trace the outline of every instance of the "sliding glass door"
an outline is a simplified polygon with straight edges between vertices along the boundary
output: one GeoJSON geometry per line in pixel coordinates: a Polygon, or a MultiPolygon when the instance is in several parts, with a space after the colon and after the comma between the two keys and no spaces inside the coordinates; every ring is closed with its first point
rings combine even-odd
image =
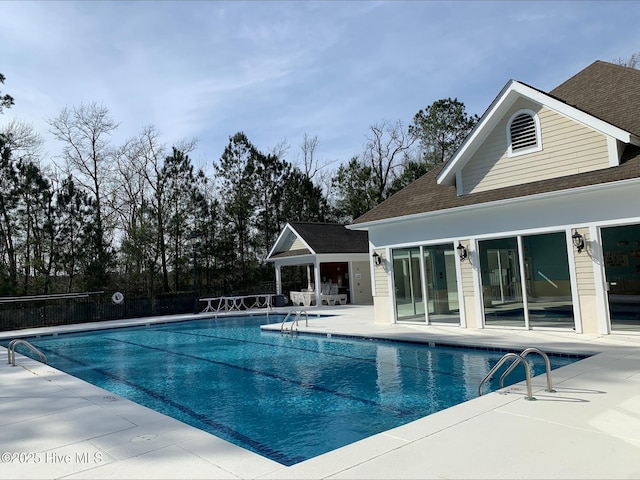
{"type": "Polygon", "coordinates": [[[603,228],[601,232],[608,303],[612,331],[640,331],[640,224],[603,228]]]}
{"type": "Polygon", "coordinates": [[[392,251],[396,315],[398,321],[456,324],[460,324],[460,318],[455,255],[453,244],[396,249],[392,251]]]}
{"type": "Polygon", "coordinates": [[[420,249],[416,246],[415,248],[399,249],[393,251],[393,272],[395,292],[396,312],[398,321],[426,321],[424,310],[421,275],[420,256],[420,249]]]}
{"type": "Polygon", "coordinates": [[[479,242],[479,252],[482,283],[482,291],[486,325],[494,326],[537,328],[564,328],[569,329],[575,327],[570,277],[568,262],[566,236],[564,232],[486,240],[479,242]]]}
{"type": "Polygon", "coordinates": [[[479,242],[479,251],[485,319],[485,325],[515,326],[520,327],[525,327],[524,305],[522,295],[522,280],[520,271],[518,242],[516,237],[487,240],[479,242]]]}
{"type": "Polygon", "coordinates": [[[454,248],[452,244],[428,246],[423,247],[427,299],[428,323],[460,324],[460,317],[458,291],[454,248]]]}
{"type": "Polygon", "coordinates": [[[564,232],[522,237],[526,275],[526,283],[528,319],[531,328],[575,328],[570,277],[568,262],[566,237],[564,232]]]}

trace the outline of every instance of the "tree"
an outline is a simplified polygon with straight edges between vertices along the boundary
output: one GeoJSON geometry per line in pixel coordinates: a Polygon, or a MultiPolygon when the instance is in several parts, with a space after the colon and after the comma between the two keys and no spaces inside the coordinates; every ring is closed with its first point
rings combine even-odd
{"type": "Polygon", "coordinates": [[[68,176],[61,181],[55,195],[54,214],[55,221],[53,239],[54,247],[52,251],[54,258],[55,273],[63,272],[67,280],[66,289],[67,293],[73,291],[76,285],[76,278],[86,266],[91,263],[91,249],[88,243],[95,228],[93,223],[95,219],[94,208],[94,203],[87,192],[77,187],[72,177],[68,176]]]}
{"type": "Polygon", "coordinates": [[[34,130],[32,125],[16,120],[12,120],[0,129],[0,138],[2,138],[4,143],[4,148],[11,149],[11,154],[15,161],[21,160],[34,162],[39,164],[42,156],[42,147],[44,142],[40,134],[34,130]]]}
{"type": "MultiPolygon", "coordinates": [[[[6,191],[2,188],[0,191],[0,254],[1,261],[0,266],[0,293],[9,293],[13,285],[9,265],[9,261],[13,258],[12,245],[8,244],[8,237],[3,224],[5,217],[4,211],[5,205],[5,195],[6,191]]],[[[10,150],[6,146],[6,140],[4,134],[0,132],[0,187],[3,187],[5,182],[4,175],[5,165],[9,164],[10,150]]],[[[2,95],[0,90],[0,114],[2,114],[4,108],[10,108],[14,103],[14,99],[9,94],[2,95]]],[[[5,76],[0,73],[0,84],[4,84],[5,76]]],[[[15,281],[15,274],[12,279],[15,281]]],[[[16,270],[15,264],[13,270],[16,270]]]]}
{"type": "Polygon", "coordinates": [[[291,170],[291,165],[276,155],[256,152],[255,159],[255,168],[254,172],[255,180],[256,209],[254,219],[255,234],[254,239],[254,247],[259,259],[263,262],[286,221],[282,213],[284,190],[287,178],[291,170]]]}
{"type": "Polygon", "coordinates": [[[281,216],[284,221],[298,221],[321,222],[333,221],[329,205],[326,197],[323,193],[322,188],[311,181],[306,174],[299,169],[294,167],[289,173],[286,178],[283,186],[281,206],[282,210],[281,216]]]}
{"type": "Polygon", "coordinates": [[[416,137],[409,135],[401,121],[391,122],[383,121],[370,127],[363,153],[361,158],[353,157],[348,164],[339,167],[333,179],[331,189],[336,198],[336,212],[341,221],[348,222],[358,217],[388,198],[394,181],[401,173],[403,166],[411,156],[416,137]]]}
{"type": "Polygon", "coordinates": [[[114,197],[114,207],[118,217],[117,228],[121,230],[120,254],[120,264],[126,285],[126,290],[144,290],[152,297],[154,280],[146,275],[149,268],[153,271],[153,253],[155,249],[155,235],[149,221],[150,211],[149,207],[148,194],[149,187],[146,180],[146,170],[147,166],[144,151],[145,144],[142,138],[135,137],[127,140],[117,153],[116,162],[117,176],[115,180],[118,186],[115,190],[114,197]]]}
{"type": "MultiPolygon", "coordinates": [[[[3,217],[0,222],[7,216],[4,212],[5,207],[6,181],[5,174],[7,173],[6,168],[10,163],[11,149],[9,148],[7,136],[5,132],[0,132],[0,159],[1,163],[0,166],[1,171],[0,176],[0,181],[3,187],[0,191],[0,214],[3,217]]],[[[12,245],[8,244],[7,232],[3,229],[0,223],[0,236],[2,236],[3,246],[3,252],[11,257],[13,253],[12,245]]],[[[14,98],[7,94],[2,95],[0,91],[0,114],[2,114],[4,108],[10,108],[14,103],[14,98]]],[[[0,73],[0,84],[4,84],[5,76],[0,73]]],[[[9,272],[3,271],[3,278],[9,272]]],[[[15,281],[15,275],[9,274],[15,281]]],[[[15,264],[13,268],[15,274],[15,264]]]]}
{"type": "MultiPolygon", "coordinates": [[[[159,142],[159,134],[154,127],[144,127],[135,143],[137,147],[137,153],[141,158],[140,172],[144,177],[145,183],[150,187],[150,193],[148,201],[148,207],[149,213],[152,217],[152,225],[154,229],[156,251],[159,258],[162,280],[162,288],[167,293],[170,289],[169,280],[166,235],[166,229],[167,217],[166,213],[167,203],[166,195],[167,186],[165,182],[163,169],[166,158],[164,146],[159,142]]],[[[181,151],[187,151],[177,148],[181,151]]]]}
{"type": "MultiPolygon", "coordinates": [[[[248,268],[250,260],[251,230],[254,220],[256,187],[254,174],[256,165],[257,150],[248,139],[244,133],[240,132],[229,138],[229,142],[222,155],[219,163],[214,165],[217,176],[223,211],[228,223],[229,233],[233,236],[225,239],[229,248],[232,237],[237,255],[229,255],[227,259],[235,258],[240,267],[240,280],[244,283],[248,277],[248,268]]],[[[231,275],[234,269],[234,264],[225,264],[225,275],[231,275]]]]}
{"type": "MultiPolygon", "coordinates": [[[[370,135],[369,133],[362,158],[362,163],[368,167],[371,177],[368,187],[374,206],[386,199],[391,182],[397,174],[397,170],[402,167],[402,161],[405,160],[415,142],[415,137],[409,136],[400,120],[394,123],[384,122],[370,126],[370,135]]],[[[356,183],[361,173],[352,171],[356,176],[356,183]]]]}
{"type": "MultiPolygon", "coordinates": [[[[43,279],[43,287],[46,292],[49,282],[51,252],[50,245],[52,196],[50,183],[45,177],[38,163],[42,140],[32,127],[21,122],[13,121],[0,130],[0,250],[2,261],[2,279],[8,283],[1,288],[6,292],[17,292],[19,287],[18,266],[22,268],[22,293],[29,293],[31,280],[36,277],[43,279]]],[[[8,95],[0,96],[0,111],[13,105],[13,98],[8,95]]],[[[4,76],[0,73],[0,83],[4,83],[4,76]]]]}
{"type": "Polygon", "coordinates": [[[636,69],[640,69],[640,50],[639,52],[633,53],[630,57],[626,58],[621,57],[614,61],[616,64],[627,67],[636,69]]]}
{"type": "Polygon", "coordinates": [[[11,283],[5,290],[24,293],[47,291],[51,279],[49,275],[52,264],[52,252],[51,237],[53,229],[52,205],[53,197],[51,182],[47,179],[48,173],[43,171],[39,164],[39,152],[42,141],[39,135],[30,126],[17,122],[11,122],[2,129],[2,154],[0,162],[0,235],[4,277],[11,283]]]}
{"type": "Polygon", "coordinates": [[[110,244],[108,237],[110,211],[109,204],[111,193],[109,184],[114,163],[114,153],[110,144],[109,138],[119,125],[111,118],[108,108],[94,103],[69,109],[65,107],[58,116],[47,121],[52,128],[51,132],[63,145],[63,158],[66,164],[66,169],[80,186],[93,195],[95,219],[93,223],[94,229],[91,236],[93,259],[87,266],[87,273],[91,281],[89,288],[102,288],[106,285],[108,266],[111,261],[110,244]]]}
{"type": "Polygon", "coordinates": [[[194,231],[197,236],[198,273],[197,278],[199,285],[199,291],[204,291],[212,293],[221,291],[220,276],[218,272],[223,251],[220,247],[220,232],[224,230],[222,219],[220,202],[216,197],[214,189],[210,186],[210,179],[200,170],[196,178],[196,192],[194,210],[194,215],[197,220],[194,226],[194,231]]]}
{"type": "Polygon", "coordinates": [[[480,118],[476,115],[470,116],[466,113],[464,104],[456,99],[447,98],[435,101],[432,105],[420,111],[414,116],[413,125],[409,126],[409,133],[418,139],[422,152],[422,160],[432,167],[450,159],[480,118]]]}
{"type": "Polygon", "coordinates": [[[195,232],[194,208],[197,191],[196,186],[196,176],[189,156],[174,146],[171,155],[166,158],[160,174],[160,181],[166,185],[165,196],[166,206],[165,211],[166,215],[164,222],[167,228],[167,238],[169,246],[169,261],[173,263],[174,283],[174,290],[178,291],[180,287],[180,272],[184,270],[184,265],[190,257],[184,247],[189,241],[191,234],[195,232]]]}
{"type": "Polygon", "coordinates": [[[390,196],[394,194],[410,184],[425,174],[430,170],[430,165],[422,161],[409,160],[405,165],[400,175],[399,175],[393,180],[387,194],[390,196]]]}
{"type": "MultiPolygon", "coordinates": [[[[0,90],[0,114],[3,113],[3,109],[6,108],[10,108],[13,104],[14,106],[14,101],[13,97],[7,94],[3,95],[2,95],[0,90]]],[[[1,73],[0,74],[0,84],[4,84],[5,80],[5,76],[1,73]]]]}
{"type": "Polygon", "coordinates": [[[18,187],[19,205],[17,212],[22,232],[22,263],[24,271],[23,290],[25,294],[29,293],[29,285],[31,278],[43,277],[43,284],[47,286],[50,269],[49,257],[51,253],[48,247],[50,246],[49,239],[52,232],[52,220],[51,213],[53,196],[50,183],[36,164],[30,161],[19,160],[17,164],[19,179],[18,187]]]}
{"type": "Polygon", "coordinates": [[[316,157],[316,152],[319,142],[317,135],[310,138],[305,132],[303,139],[303,142],[300,146],[302,153],[303,172],[311,181],[319,169],[318,161],[316,157]]]}
{"type": "Polygon", "coordinates": [[[19,175],[16,167],[11,157],[11,151],[5,143],[0,161],[0,255],[3,267],[3,275],[8,283],[1,288],[6,292],[13,292],[17,289],[18,267],[17,243],[20,229],[18,222],[17,210],[19,206],[19,175]]]}
{"type": "Polygon", "coordinates": [[[334,181],[332,187],[336,192],[337,201],[336,204],[336,210],[340,221],[347,223],[362,215],[378,204],[378,186],[374,180],[375,176],[372,171],[372,167],[361,162],[357,157],[353,157],[347,165],[343,165],[339,167],[334,177],[334,181]]]}
{"type": "MultiPolygon", "coordinates": [[[[168,196],[167,165],[166,149],[160,138],[160,134],[154,126],[145,126],[138,135],[127,140],[117,153],[117,173],[115,195],[116,202],[115,207],[119,217],[119,227],[122,231],[122,263],[128,284],[132,288],[143,289],[152,297],[156,287],[156,275],[159,270],[161,287],[166,292],[170,291],[167,240],[167,225],[170,213],[168,196]]],[[[183,156],[194,147],[192,142],[180,141],[175,148],[183,156]]]]}

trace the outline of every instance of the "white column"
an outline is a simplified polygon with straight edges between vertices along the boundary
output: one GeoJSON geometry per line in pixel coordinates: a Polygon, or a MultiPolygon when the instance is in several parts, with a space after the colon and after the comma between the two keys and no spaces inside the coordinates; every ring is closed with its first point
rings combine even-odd
{"type": "Polygon", "coordinates": [[[321,300],[320,293],[321,295],[321,284],[320,269],[320,265],[317,259],[314,262],[315,285],[316,306],[320,306],[322,305],[321,300]]]}
{"type": "Polygon", "coordinates": [[[275,265],[276,289],[276,294],[280,295],[281,293],[282,295],[281,272],[281,265],[277,264],[275,265]]]}
{"type": "Polygon", "coordinates": [[[308,281],[307,288],[312,290],[313,286],[311,282],[311,264],[307,264],[306,268],[307,270],[307,283],[308,281]]]}
{"type": "Polygon", "coordinates": [[[585,240],[585,246],[584,255],[591,251],[596,295],[596,301],[598,316],[598,323],[599,333],[604,334],[611,334],[611,328],[609,304],[606,273],[604,263],[604,248],[600,232],[596,225],[590,225],[585,240]]]}

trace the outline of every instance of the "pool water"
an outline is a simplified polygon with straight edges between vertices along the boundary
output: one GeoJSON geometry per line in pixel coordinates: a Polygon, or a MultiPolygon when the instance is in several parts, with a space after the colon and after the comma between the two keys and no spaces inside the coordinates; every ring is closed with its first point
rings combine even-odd
{"type": "MultiPolygon", "coordinates": [[[[268,318],[255,316],[193,321],[27,339],[46,354],[52,366],[121,396],[165,414],[285,465],[291,465],[477,397],[479,383],[505,352],[431,346],[418,344],[308,335],[289,335],[263,331],[259,328],[268,318]]],[[[544,363],[536,354],[526,358],[533,366],[532,375],[544,374],[544,363]]],[[[553,369],[574,362],[577,358],[550,356],[553,369]]],[[[524,380],[524,370],[519,366],[507,379],[507,385],[524,380]]],[[[270,316],[271,323],[279,318],[270,316]]]]}

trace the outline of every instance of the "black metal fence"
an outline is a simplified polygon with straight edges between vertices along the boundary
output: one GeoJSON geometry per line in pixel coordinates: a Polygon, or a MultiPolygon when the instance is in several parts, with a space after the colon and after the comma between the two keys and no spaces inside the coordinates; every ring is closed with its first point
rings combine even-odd
{"type": "Polygon", "coordinates": [[[54,296],[38,298],[29,297],[22,300],[13,298],[9,301],[0,299],[0,331],[14,330],[30,328],[63,325],[130,318],[191,313],[194,312],[194,297],[192,292],[181,292],[177,293],[157,295],[153,298],[125,295],[122,303],[113,303],[112,293],[93,293],[84,295],[80,294],[68,297],[54,296]]]}
{"type": "MultiPolygon", "coordinates": [[[[174,293],[158,294],[152,297],[142,293],[132,293],[124,292],[122,303],[114,302],[113,292],[84,292],[65,294],[37,295],[18,297],[0,297],[0,331],[16,330],[23,329],[132,318],[193,313],[203,309],[206,305],[197,301],[192,290],[174,293]]],[[[234,289],[234,295],[245,295],[275,293],[275,282],[259,282],[234,289]]],[[[294,282],[283,282],[283,295],[279,298],[285,305],[289,303],[288,294],[291,289],[300,289],[301,284],[294,282]]],[[[215,292],[199,293],[200,298],[229,295],[223,291],[215,292]]]]}

